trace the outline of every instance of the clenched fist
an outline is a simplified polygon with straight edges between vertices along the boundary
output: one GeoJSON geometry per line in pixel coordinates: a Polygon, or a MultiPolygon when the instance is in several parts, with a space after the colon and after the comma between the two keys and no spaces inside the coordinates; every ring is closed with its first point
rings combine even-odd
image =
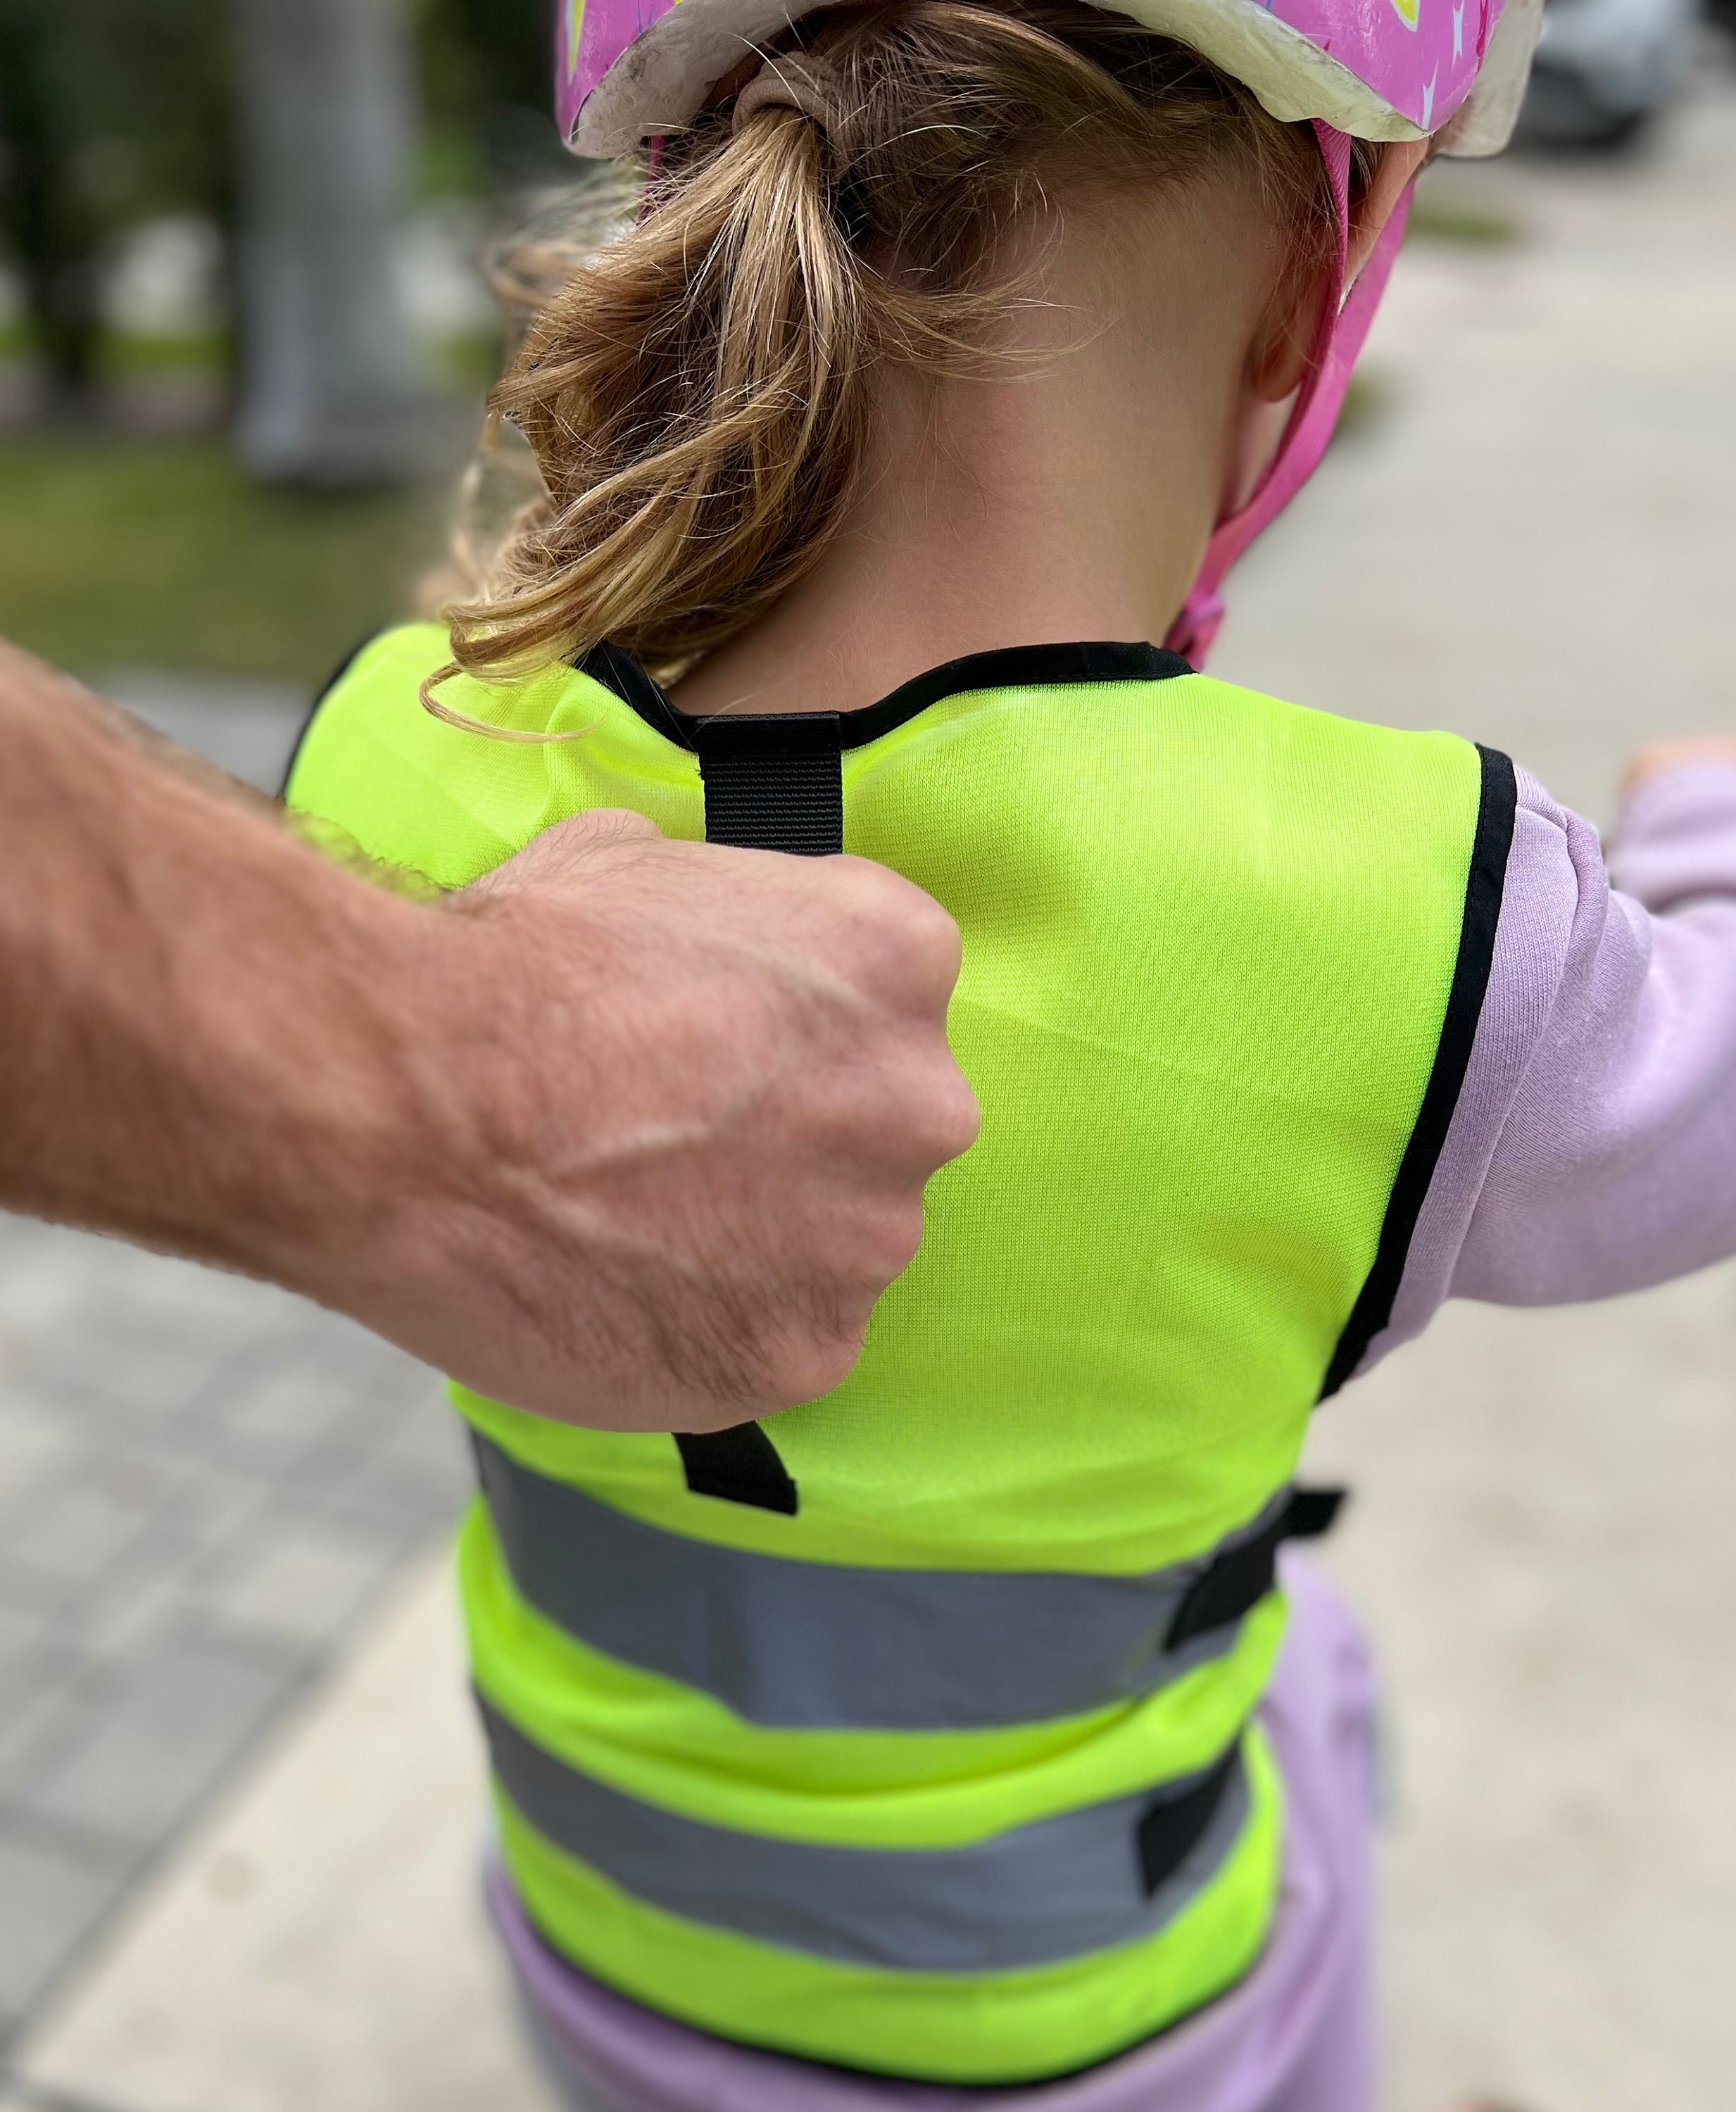
{"type": "Polygon", "coordinates": [[[960,964],[956,926],[925,894],[882,867],[849,858],[815,860],[668,841],[639,817],[607,812],[564,823],[440,913],[425,913],[426,989],[450,990],[417,1073],[417,1100],[450,1141],[417,1167],[414,1208],[380,1249],[377,1286],[350,1308],[481,1390],[561,1418],[608,1427],[712,1429],[813,1397],[841,1381],[856,1359],[873,1303],[917,1250],[926,1181],[974,1139],[977,1109],[946,1045],[945,1009],[960,964]]]}

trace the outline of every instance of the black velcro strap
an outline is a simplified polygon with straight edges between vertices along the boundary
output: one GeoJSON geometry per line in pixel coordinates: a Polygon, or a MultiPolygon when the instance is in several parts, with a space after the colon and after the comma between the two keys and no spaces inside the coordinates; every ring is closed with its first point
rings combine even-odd
{"type": "Polygon", "coordinates": [[[722,716],[701,721],[693,731],[705,794],[706,836],[708,842],[807,856],[835,855],[843,850],[841,733],[837,714],[819,712],[741,717],[722,716]]]}
{"type": "Polygon", "coordinates": [[[708,1433],[674,1433],[690,1492],[790,1516],[798,1513],[798,1492],[771,1439],[757,1422],[750,1422],[729,1429],[708,1433]]]}
{"type": "Polygon", "coordinates": [[[1219,1554],[1187,1591],[1173,1621],[1164,1646],[1169,1650],[1242,1618],[1274,1587],[1278,1550],[1286,1541],[1319,1537],[1331,1529],[1348,1495],[1343,1488],[1294,1489],[1287,1502],[1257,1535],[1219,1554]]]}
{"type": "Polygon", "coordinates": [[[1136,1838],[1146,1896],[1154,1896],[1198,1846],[1210,1825],[1242,1760],[1239,1738],[1207,1774],[1182,1795],[1155,1801],[1137,1826],[1136,1838]]]}

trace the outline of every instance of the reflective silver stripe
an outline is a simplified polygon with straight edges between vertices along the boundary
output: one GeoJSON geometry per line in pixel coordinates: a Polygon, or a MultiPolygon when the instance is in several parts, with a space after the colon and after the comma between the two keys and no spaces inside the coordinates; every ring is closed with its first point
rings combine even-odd
{"type": "Polygon", "coordinates": [[[1004,1727],[1068,1718],[1151,1692],[1233,1648],[1240,1625],[1233,1622],[1167,1651],[1164,1641],[1183,1596],[1219,1552],[1257,1536],[1289,1500],[1283,1490],[1256,1518],[1203,1558],[1143,1575],[1123,1577],[1055,1573],[895,1570],[805,1563],[735,1550],[666,1532],[526,1468],[478,1436],[479,1472],[507,1562],[522,1597],[555,1624],[603,1654],[707,1692],[747,1721],[772,1727],[932,1731],[1004,1727]]]}
{"type": "Polygon", "coordinates": [[[1240,1743],[1222,1766],[1220,1783],[1191,1846],[1152,1893],[1141,1872],[1137,1832],[1156,1804],[1182,1800],[1220,1770],[1035,1823],[968,1846],[924,1850],[859,1849],[784,1840],[713,1827],[631,1798],[565,1765],[482,1703],[497,1777],[513,1805],[540,1834],[638,1899],[673,1914],[773,1945],[859,1966],[963,1973],[1012,1973],[1155,1936],[1218,1875],[1239,1840],[1251,1802],[1240,1743]]]}

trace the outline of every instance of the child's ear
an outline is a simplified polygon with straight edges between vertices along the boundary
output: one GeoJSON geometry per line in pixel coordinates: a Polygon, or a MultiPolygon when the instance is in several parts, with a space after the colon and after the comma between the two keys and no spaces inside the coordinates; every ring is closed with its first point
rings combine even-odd
{"type": "MultiPolygon", "coordinates": [[[[1267,403],[1283,402],[1301,386],[1316,336],[1321,305],[1328,295],[1324,277],[1287,271],[1250,348],[1247,381],[1255,397],[1267,403]]],[[[1430,152],[1430,141],[1390,143],[1383,147],[1373,179],[1351,207],[1343,289],[1347,294],[1370,257],[1381,233],[1430,152]]]]}
{"type": "Polygon", "coordinates": [[[1287,268],[1260,323],[1248,352],[1246,375],[1248,389],[1255,398],[1267,404],[1287,402],[1301,385],[1317,335],[1321,307],[1329,295],[1324,273],[1305,274],[1298,269],[1287,268]]]}

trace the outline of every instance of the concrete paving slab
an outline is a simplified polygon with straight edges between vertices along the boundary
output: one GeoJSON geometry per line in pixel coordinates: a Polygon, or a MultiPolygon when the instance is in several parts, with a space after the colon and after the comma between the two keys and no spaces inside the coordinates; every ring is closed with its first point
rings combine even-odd
{"type": "Polygon", "coordinates": [[[33,2100],[101,2105],[112,2112],[557,2112],[518,2039],[479,1894],[484,1769],[467,1692],[451,1581],[444,1561],[423,1568],[360,1650],[220,1815],[204,1826],[17,2058],[18,2082],[33,2100]]]}
{"type": "Polygon", "coordinates": [[[8,1900],[8,1912],[0,1921],[0,2038],[35,2002],[71,1948],[84,1941],[112,1905],[118,1886],[115,1873],[48,1843],[0,1832],[0,1892],[8,1900]]]}
{"type": "Polygon", "coordinates": [[[118,671],[96,685],[103,693],[139,716],[169,738],[196,749],[234,775],[273,795],[279,792],[296,738],[311,707],[311,698],[293,685],[189,676],[152,670],[118,671]]]}
{"type": "Polygon", "coordinates": [[[189,1634],[132,1665],[107,1692],[85,1731],[69,1748],[47,1756],[36,1777],[14,1789],[14,1805],[32,1815],[143,1848],[185,1821],[282,1705],[296,1681],[296,1666],[282,1650],[244,1649],[229,1639],[189,1634]]]}
{"type": "Polygon", "coordinates": [[[62,1423],[45,1409],[0,1391],[0,1509],[16,1500],[28,1500],[51,1470],[66,1459],[74,1441],[62,1423]]]}
{"type": "Polygon", "coordinates": [[[96,1892],[68,1883],[80,1910],[39,1910],[29,1886],[0,1883],[0,1955],[30,1959],[0,1991],[0,2035],[40,1997],[282,1709],[302,1691],[398,1567],[450,1527],[465,1491],[464,1450],[431,1374],[352,1326],[273,1290],[84,1236],[0,1218],[0,1841],[101,1868],[96,1892]]]}
{"type": "Polygon", "coordinates": [[[211,1602],[226,1625],[245,1632],[259,1632],[291,1645],[317,1645],[344,1631],[379,1587],[388,1564],[379,1552],[314,1527],[289,1531],[262,1549],[249,1550],[230,1579],[212,1589],[211,1602]]]}

